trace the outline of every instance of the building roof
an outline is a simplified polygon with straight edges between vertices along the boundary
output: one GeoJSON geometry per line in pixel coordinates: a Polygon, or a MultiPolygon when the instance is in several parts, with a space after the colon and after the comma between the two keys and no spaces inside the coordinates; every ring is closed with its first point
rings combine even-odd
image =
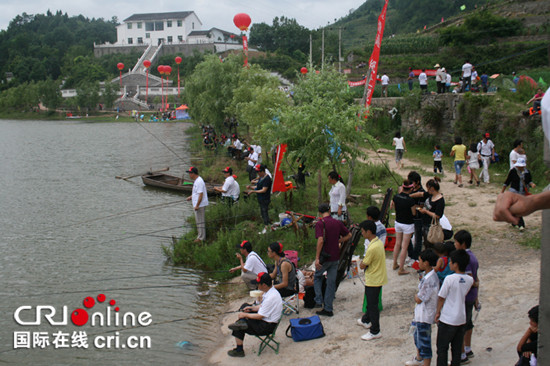
{"type": "Polygon", "coordinates": [[[165,20],[180,19],[184,19],[194,12],[192,11],[184,11],[180,12],[176,12],[154,13],[150,13],[134,14],[124,20],[124,22],[135,21],[146,21],[165,20]]]}
{"type": "Polygon", "coordinates": [[[218,28],[212,28],[209,30],[195,30],[189,33],[188,36],[204,36],[209,34],[216,30],[222,33],[224,36],[229,37],[232,35],[237,36],[236,34],[222,30],[218,28]]]}
{"type": "Polygon", "coordinates": [[[211,31],[212,30],[196,30],[189,33],[188,36],[204,36],[208,35],[211,31]]]}

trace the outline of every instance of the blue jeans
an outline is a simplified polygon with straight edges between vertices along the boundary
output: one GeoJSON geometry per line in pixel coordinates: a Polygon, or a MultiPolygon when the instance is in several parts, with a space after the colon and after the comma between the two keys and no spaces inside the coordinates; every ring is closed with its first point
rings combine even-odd
{"type": "Polygon", "coordinates": [[[461,174],[461,170],[463,167],[465,163],[465,160],[455,160],[454,163],[455,172],[458,176],[459,175],[461,174]]]}
{"type": "Polygon", "coordinates": [[[333,301],[335,296],[336,286],[336,280],[338,265],[339,261],[326,261],[322,266],[321,270],[316,270],[314,277],[315,303],[318,304],[324,304],[324,310],[332,312],[333,310],[333,301]],[[323,301],[322,287],[323,277],[323,273],[327,271],[327,284],[323,301]]]}
{"type": "Polygon", "coordinates": [[[432,359],[431,336],[432,327],[431,324],[419,322],[415,324],[417,325],[414,333],[414,341],[417,348],[422,359],[432,359]]]}

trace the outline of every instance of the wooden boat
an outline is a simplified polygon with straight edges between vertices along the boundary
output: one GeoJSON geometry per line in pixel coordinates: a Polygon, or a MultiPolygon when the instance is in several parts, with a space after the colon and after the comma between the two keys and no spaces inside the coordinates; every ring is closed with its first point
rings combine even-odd
{"type": "MultiPolygon", "coordinates": [[[[193,184],[193,180],[186,180],[179,177],[174,176],[166,174],[155,172],[157,173],[151,173],[145,174],[141,176],[142,180],[145,185],[150,186],[162,188],[170,190],[188,193],[190,194],[192,192],[193,184]]],[[[205,182],[206,187],[208,195],[214,195],[217,193],[214,189],[215,185],[205,182]]]]}

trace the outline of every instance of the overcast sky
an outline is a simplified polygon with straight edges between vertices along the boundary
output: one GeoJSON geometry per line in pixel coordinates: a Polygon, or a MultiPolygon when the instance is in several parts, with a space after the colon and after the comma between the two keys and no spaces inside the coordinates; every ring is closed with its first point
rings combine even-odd
{"type": "Polygon", "coordinates": [[[203,24],[203,29],[209,29],[215,27],[232,32],[238,31],[233,22],[233,16],[238,13],[244,12],[250,15],[253,23],[265,22],[270,25],[274,17],[283,15],[290,18],[295,18],[299,24],[310,29],[315,29],[348,14],[350,10],[358,8],[366,0],[215,0],[190,0],[186,1],[168,0],[147,1],[139,0],[130,1],[124,0],[75,0],[71,1],[63,0],[0,0],[0,29],[5,30],[14,17],[23,13],[32,14],[45,14],[48,9],[54,14],[58,9],[71,16],[82,15],[89,18],[103,18],[109,21],[113,16],[117,16],[120,22],[133,14],[140,13],[183,11],[194,11],[203,24]]]}

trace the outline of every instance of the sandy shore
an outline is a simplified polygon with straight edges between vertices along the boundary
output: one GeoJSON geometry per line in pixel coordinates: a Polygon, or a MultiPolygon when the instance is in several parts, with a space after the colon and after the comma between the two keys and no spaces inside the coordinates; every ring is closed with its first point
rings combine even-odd
{"type": "MultiPolygon", "coordinates": [[[[440,186],[447,203],[445,212],[455,230],[470,229],[474,238],[472,248],[480,263],[480,298],[482,308],[475,322],[472,346],[475,356],[472,360],[471,365],[513,365],[517,359],[515,347],[528,325],[527,311],[538,303],[540,274],[540,251],[519,246],[515,243],[521,236],[539,230],[541,224],[540,213],[526,218],[528,230],[524,233],[519,233],[507,224],[492,222],[492,209],[500,187],[494,184],[471,187],[465,182],[465,188],[459,188],[451,182],[453,176],[447,175],[440,186]]],[[[227,325],[236,320],[236,314],[230,314],[220,319],[221,342],[211,354],[207,362],[216,365],[255,365],[259,363],[271,365],[282,362],[296,364],[337,364],[402,365],[415,354],[414,342],[408,332],[414,309],[414,296],[418,283],[418,275],[398,276],[391,268],[391,253],[387,253],[388,284],[383,288],[383,309],[380,321],[383,338],[367,342],[359,338],[367,331],[355,324],[361,313],[364,286],[360,278],[347,279],[341,283],[334,302],[335,316],[322,319],[327,337],[311,341],[296,343],[284,334],[289,323],[288,318],[313,316],[314,311],[302,308],[299,315],[284,316],[278,329],[276,338],[281,344],[278,356],[270,348],[257,357],[259,342],[255,337],[247,336],[244,342],[246,357],[235,359],[227,356],[227,350],[234,348],[235,344],[227,325]]],[[[243,297],[228,304],[227,310],[237,310],[240,304],[251,299],[243,297]]],[[[435,325],[432,334],[433,351],[435,356],[435,339],[437,330],[435,325]]],[[[405,166],[419,168],[419,164],[405,160],[405,166]]],[[[391,167],[395,168],[390,155],[384,155],[391,167]]],[[[398,172],[405,176],[410,169],[406,168],[398,172]]]]}

